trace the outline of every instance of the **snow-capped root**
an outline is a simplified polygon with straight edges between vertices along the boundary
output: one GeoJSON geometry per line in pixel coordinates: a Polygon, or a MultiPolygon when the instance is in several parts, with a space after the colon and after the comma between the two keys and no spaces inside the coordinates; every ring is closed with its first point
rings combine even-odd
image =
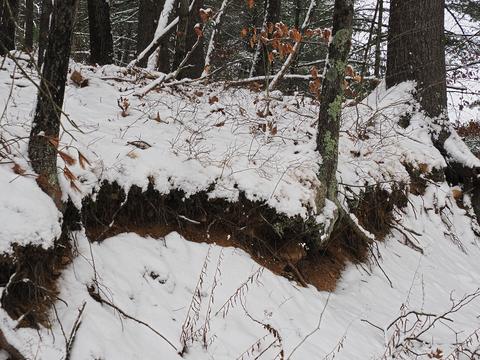
{"type": "Polygon", "coordinates": [[[5,287],[1,297],[1,306],[9,315],[13,319],[19,319],[18,326],[38,328],[38,325],[49,326],[48,313],[52,304],[57,300],[57,294],[56,281],[64,267],[72,261],[72,245],[69,234],[71,230],[78,229],[78,215],[72,203],[68,202],[65,206],[64,219],[61,236],[54,242],[54,246],[50,248],[35,245],[19,246],[13,245],[13,255],[7,256],[3,254],[0,264],[1,275],[0,280],[0,285],[5,287]]]}
{"type": "Polygon", "coordinates": [[[262,202],[248,200],[242,192],[236,202],[230,202],[223,199],[210,199],[206,190],[187,196],[180,190],[173,190],[166,194],[159,193],[151,182],[145,191],[135,186],[131,187],[127,195],[118,184],[104,183],[95,195],[83,201],[82,218],[89,241],[99,241],[118,233],[129,231],[136,232],[142,235],[163,236],[172,231],[177,231],[193,242],[214,242],[227,246],[238,246],[250,253],[255,260],[277,273],[287,273],[304,286],[308,280],[303,278],[296,265],[316,243],[321,243],[320,237],[323,232],[323,224],[319,224],[314,217],[305,219],[299,216],[289,217],[280,213],[262,202]]]}

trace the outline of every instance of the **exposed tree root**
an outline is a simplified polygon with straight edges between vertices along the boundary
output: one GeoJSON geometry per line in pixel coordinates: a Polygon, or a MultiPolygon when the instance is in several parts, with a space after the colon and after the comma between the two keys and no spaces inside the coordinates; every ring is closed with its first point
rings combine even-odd
{"type": "Polygon", "coordinates": [[[26,358],[13,346],[9,343],[4,335],[3,331],[0,328],[0,348],[1,350],[5,350],[8,354],[10,360],[26,360],[26,358]]]}

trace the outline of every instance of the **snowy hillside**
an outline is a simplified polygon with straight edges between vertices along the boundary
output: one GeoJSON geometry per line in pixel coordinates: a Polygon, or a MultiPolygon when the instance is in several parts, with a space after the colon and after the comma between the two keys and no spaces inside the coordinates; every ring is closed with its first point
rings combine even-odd
{"type": "MultiPolygon", "coordinates": [[[[178,214],[178,223],[167,227],[168,233],[154,238],[140,233],[140,226],[123,233],[114,221],[128,199],[111,197],[106,206],[114,217],[100,228],[74,230],[73,258],[64,265],[56,285],[56,300],[48,315],[48,325],[35,329],[20,326],[22,318],[14,320],[2,309],[0,313],[0,327],[6,339],[28,359],[63,359],[68,352],[72,359],[182,359],[205,359],[404,359],[423,358],[468,359],[467,351],[479,351],[480,307],[480,231],[470,203],[470,195],[448,185],[442,174],[446,162],[431,142],[423,114],[416,112],[411,83],[405,83],[387,91],[382,84],[361,104],[347,103],[343,111],[338,178],[343,205],[375,240],[356,258],[345,233],[325,248],[337,254],[335,265],[322,255],[318,274],[306,272],[306,263],[296,265],[311,285],[305,288],[281,275],[277,264],[265,267],[261,255],[240,249],[228,232],[221,233],[224,238],[209,239],[210,225],[202,219],[178,214]],[[375,210],[384,211],[389,227],[387,231],[367,222],[375,210]],[[324,291],[321,282],[340,277],[332,292],[324,291]],[[363,195],[384,193],[377,202],[364,205],[363,195]],[[181,233],[186,223],[200,230],[181,233]]],[[[279,91],[270,94],[216,84],[168,86],[139,97],[138,93],[151,81],[117,67],[92,68],[71,63],[71,71],[77,70],[89,85],[82,87],[70,80],[66,93],[58,164],[64,200],[71,199],[79,211],[99,196],[105,184],[116,183],[125,193],[154,191],[158,196],[181,190],[184,203],[201,193],[211,200],[221,199],[232,205],[241,200],[271,210],[276,216],[325,225],[331,214],[316,210],[318,156],[315,150],[317,102],[305,96],[283,96],[279,91]]],[[[9,58],[0,74],[1,133],[0,196],[0,253],[15,257],[17,247],[30,244],[49,249],[62,232],[59,222],[61,215],[51,200],[39,189],[27,160],[27,142],[37,89],[9,58]]],[[[458,137],[451,137],[447,143],[462,163],[479,164],[458,137]]],[[[37,80],[32,69],[27,75],[37,80]]]]}

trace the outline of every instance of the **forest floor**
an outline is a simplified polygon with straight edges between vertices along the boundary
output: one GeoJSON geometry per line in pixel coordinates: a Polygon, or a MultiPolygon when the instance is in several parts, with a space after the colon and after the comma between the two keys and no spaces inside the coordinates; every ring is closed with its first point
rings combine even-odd
{"type": "MultiPolygon", "coordinates": [[[[467,359],[457,351],[479,349],[480,305],[479,229],[466,194],[448,184],[441,174],[446,162],[432,144],[424,115],[416,111],[411,92],[415,84],[405,83],[386,91],[382,85],[360,103],[347,102],[343,111],[338,174],[340,200],[375,241],[358,250],[349,235],[341,232],[314,259],[301,259],[296,265],[311,286],[301,287],[294,273],[264,262],[254,246],[243,246],[227,231],[210,232],[209,215],[188,208],[199,193],[212,201],[221,200],[228,204],[257,204],[278,216],[323,225],[331,219],[331,207],[320,213],[316,208],[318,157],[315,151],[317,101],[301,95],[286,96],[277,91],[270,94],[216,84],[190,84],[166,86],[141,97],[136,95],[151,81],[119,67],[93,68],[71,63],[71,71],[77,71],[86,82],[69,80],[65,96],[63,129],[59,144],[59,176],[65,201],[68,197],[79,210],[102,196],[102,187],[115,183],[126,194],[152,191],[159,196],[180,192],[185,208],[168,227],[139,224],[123,227],[115,223],[117,214],[129,204],[124,216],[151,217],[146,208],[137,208],[113,191],[103,207],[112,215],[102,229],[85,227],[72,233],[73,255],[56,282],[57,300],[48,314],[48,326],[37,329],[18,327],[22,319],[13,320],[0,309],[0,327],[6,339],[29,359],[62,359],[68,351],[71,359],[180,359],[179,350],[188,359],[391,359],[441,356],[451,359],[467,359]]],[[[48,249],[61,234],[61,215],[51,200],[38,187],[25,154],[37,89],[28,78],[38,81],[33,69],[21,69],[8,59],[0,72],[1,126],[0,203],[0,254],[15,256],[15,247],[33,245],[48,249]]],[[[470,164],[479,162],[456,136],[447,140],[458,160],[470,164]]],[[[279,235],[288,230],[284,222],[269,224],[279,235]]],[[[261,241],[261,235],[250,233],[252,242],[261,241]]],[[[241,223],[246,214],[235,213],[241,223]]]]}

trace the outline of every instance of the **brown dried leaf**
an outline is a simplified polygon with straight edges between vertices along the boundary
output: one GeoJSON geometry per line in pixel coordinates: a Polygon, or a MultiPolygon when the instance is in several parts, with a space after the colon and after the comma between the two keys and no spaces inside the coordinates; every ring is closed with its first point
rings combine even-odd
{"type": "Polygon", "coordinates": [[[209,101],[208,101],[210,105],[211,105],[219,101],[219,98],[218,97],[214,95],[215,96],[211,96],[209,99],[209,101]]]}
{"type": "Polygon", "coordinates": [[[79,192],[81,192],[79,188],[76,184],[74,180],[73,182],[71,179],[70,183],[70,187],[76,191],[79,192]]]}
{"type": "Polygon", "coordinates": [[[352,79],[355,75],[355,72],[352,66],[351,65],[347,65],[345,69],[345,75],[348,76],[352,77],[352,79]]]}
{"type": "Polygon", "coordinates": [[[203,32],[200,24],[196,24],[194,28],[195,33],[199,38],[203,36],[203,32]]]}
{"type": "Polygon", "coordinates": [[[15,174],[22,175],[24,175],[26,171],[26,170],[22,168],[19,164],[15,163],[14,164],[12,167],[12,171],[13,170],[15,174]]]}
{"type": "Polygon", "coordinates": [[[74,70],[71,75],[70,78],[71,79],[73,83],[82,88],[88,86],[88,79],[84,78],[82,74],[79,71],[75,70],[74,70]]]}
{"type": "Polygon", "coordinates": [[[73,166],[76,162],[76,160],[71,156],[67,153],[60,150],[58,150],[58,153],[60,157],[61,157],[64,162],[70,166],[73,166]]]}
{"type": "Polygon", "coordinates": [[[243,27],[241,31],[240,30],[240,35],[243,39],[244,38],[248,35],[249,31],[247,27],[243,27]]]}
{"type": "Polygon", "coordinates": [[[91,164],[87,158],[79,151],[77,149],[78,153],[78,158],[80,166],[84,169],[86,168],[86,164],[90,166],[91,166],[91,164]]]}
{"type": "Polygon", "coordinates": [[[268,60],[270,64],[272,64],[274,60],[274,54],[272,52],[268,52],[268,60]]]}
{"type": "Polygon", "coordinates": [[[59,143],[59,139],[55,137],[56,138],[52,137],[49,137],[48,140],[50,144],[56,148],[58,148],[59,143]]]}
{"type": "Polygon", "coordinates": [[[63,170],[64,176],[65,176],[67,180],[74,181],[78,180],[77,179],[77,177],[71,172],[67,166],[65,166],[63,170]]]}

